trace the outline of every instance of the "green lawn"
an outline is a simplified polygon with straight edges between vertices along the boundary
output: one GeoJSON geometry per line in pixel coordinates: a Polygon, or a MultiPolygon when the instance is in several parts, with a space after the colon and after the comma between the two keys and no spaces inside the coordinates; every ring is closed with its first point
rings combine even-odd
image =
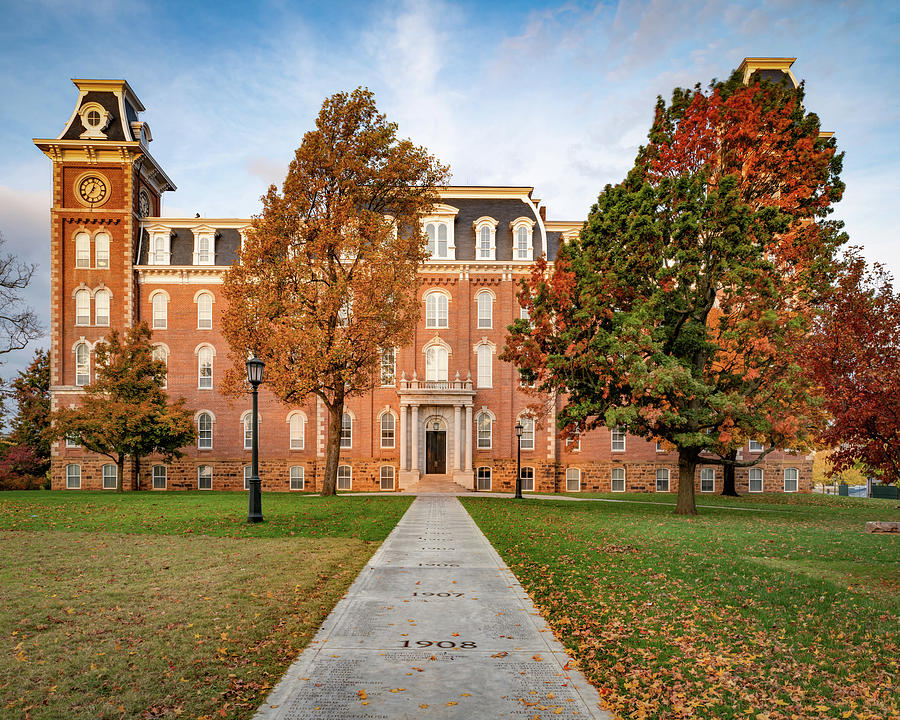
{"type": "Polygon", "coordinates": [[[691,519],[672,515],[673,496],[647,494],[601,495],[628,503],[482,499],[466,498],[462,502],[513,570],[604,699],[605,704],[623,718],[749,718],[753,720],[798,720],[810,718],[898,719],[900,713],[900,536],[865,534],[865,520],[900,520],[897,501],[782,494],[727,499],[716,496],[698,496],[698,505],[718,505],[691,519]]]}
{"type": "Polygon", "coordinates": [[[88,493],[6,492],[0,500],[0,718],[142,718],[248,718],[304,646],[412,500],[408,497],[322,497],[296,494],[263,494],[264,524],[247,526],[245,493],[88,493]]]}

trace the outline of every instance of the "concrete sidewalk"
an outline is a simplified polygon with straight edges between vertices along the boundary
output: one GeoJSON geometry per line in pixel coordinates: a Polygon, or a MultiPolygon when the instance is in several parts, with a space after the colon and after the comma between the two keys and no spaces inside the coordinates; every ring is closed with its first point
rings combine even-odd
{"type": "Polygon", "coordinates": [[[598,695],[578,671],[565,669],[571,663],[517,580],[454,496],[419,496],[326,620],[319,632],[257,712],[257,720],[392,720],[402,718],[545,718],[608,719],[612,716],[598,708],[598,695]]]}

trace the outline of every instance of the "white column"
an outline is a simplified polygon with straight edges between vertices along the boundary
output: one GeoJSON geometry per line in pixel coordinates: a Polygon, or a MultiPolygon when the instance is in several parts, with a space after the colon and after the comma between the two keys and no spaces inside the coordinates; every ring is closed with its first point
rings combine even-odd
{"type": "Polygon", "coordinates": [[[453,470],[461,470],[461,443],[462,439],[461,414],[462,407],[457,404],[454,408],[454,453],[452,466],[453,470]]]}
{"type": "Polygon", "coordinates": [[[408,466],[407,461],[407,406],[401,404],[400,409],[400,423],[399,427],[400,445],[399,449],[400,453],[399,462],[401,471],[407,470],[408,466]]]}
{"type": "Polygon", "coordinates": [[[472,459],[473,455],[472,450],[473,445],[472,422],[472,418],[473,410],[472,406],[466,406],[466,419],[465,423],[466,429],[464,443],[465,441],[465,471],[472,471],[472,459]]]}
{"type": "Polygon", "coordinates": [[[412,405],[411,408],[412,412],[411,419],[411,456],[410,469],[414,471],[419,471],[418,460],[418,430],[419,426],[418,419],[418,405],[412,405]]]}

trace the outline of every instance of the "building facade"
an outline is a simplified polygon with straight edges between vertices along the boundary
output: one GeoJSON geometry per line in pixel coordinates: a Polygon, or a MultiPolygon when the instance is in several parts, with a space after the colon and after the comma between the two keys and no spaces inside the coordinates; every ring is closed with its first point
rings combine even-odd
{"type": "MultiPolygon", "coordinates": [[[[579,231],[583,221],[552,221],[530,187],[473,187],[443,188],[440,203],[423,222],[432,256],[422,266],[416,291],[423,309],[412,346],[385,351],[380,374],[369,393],[348,400],[343,427],[338,489],[388,492],[415,488],[422,477],[440,476],[481,492],[513,489],[517,456],[515,424],[522,423],[521,459],[524,489],[543,492],[616,491],[675,492],[677,484],[677,453],[615,429],[593,431],[571,441],[560,437],[555,426],[556,405],[549,403],[539,418],[531,415],[537,399],[522,387],[515,367],[499,360],[508,324],[523,316],[516,299],[518,283],[539,256],[555,257],[558,246],[579,231]]],[[[126,473],[124,488],[245,490],[250,464],[250,400],[227,399],[217,389],[228,351],[219,329],[224,302],[220,292],[225,273],[237,257],[250,220],[161,217],[161,196],[176,187],[149,152],[150,129],[139,117],[144,108],[126,81],[75,79],[79,94],[73,114],[58,138],[34,140],[53,166],[51,222],[51,399],[54,409],[74,403],[94,375],[94,347],[113,328],[124,329],[145,320],[153,331],[154,352],[167,363],[167,390],[194,408],[199,440],[182,458],[167,464],[147,457],[137,473],[126,473]]],[[[314,491],[320,489],[324,464],[327,412],[317,399],[287,408],[261,387],[260,395],[260,474],[265,491],[314,491]]],[[[737,469],[738,490],[746,492],[794,492],[811,490],[812,458],[776,449],[755,467],[737,469]]],[[[69,442],[61,441],[52,448],[53,489],[114,489],[115,465],[69,442]]],[[[721,492],[721,467],[699,466],[694,483],[698,493],[721,492]]],[[[789,74],[790,60],[747,60],[742,69],[789,74]]],[[[765,449],[752,443],[741,452],[745,461],[765,449]]]]}

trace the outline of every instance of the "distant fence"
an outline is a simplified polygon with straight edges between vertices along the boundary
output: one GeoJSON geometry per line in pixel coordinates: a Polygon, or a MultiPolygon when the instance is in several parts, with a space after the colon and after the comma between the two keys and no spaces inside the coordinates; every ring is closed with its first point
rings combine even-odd
{"type": "Polygon", "coordinates": [[[846,497],[867,497],[898,500],[896,499],[900,499],[900,489],[895,485],[884,485],[880,483],[875,483],[871,484],[871,491],[868,490],[869,486],[865,485],[849,485],[841,483],[838,487],[838,495],[846,497]]]}

